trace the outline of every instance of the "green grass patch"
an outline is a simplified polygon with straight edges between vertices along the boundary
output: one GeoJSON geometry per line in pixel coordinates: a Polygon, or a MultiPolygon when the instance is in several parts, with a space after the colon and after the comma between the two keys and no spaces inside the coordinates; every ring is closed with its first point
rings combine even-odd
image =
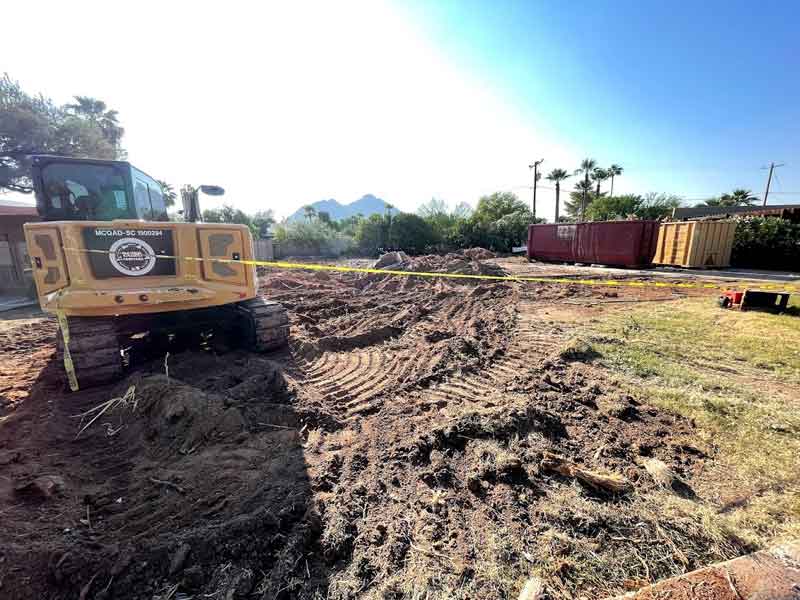
{"type": "MultiPolygon", "coordinates": [[[[631,393],[650,403],[695,420],[707,442],[718,448],[715,464],[706,475],[715,480],[705,482],[718,498],[742,498],[730,510],[718,511],[702,508],[710,513],[703,517],[718,528],[732,529],[758,545],[780,538],[800,535],[800,351],[800,317],[796,313],[781,315],[721,309],[709,298],[636,306],[630,310],[610,313],[582,333],[599,355],[594,362],[614,371],[631,393]]],[[[685,502],[675,502],[692,513],[702,510],[685,502]]]]}

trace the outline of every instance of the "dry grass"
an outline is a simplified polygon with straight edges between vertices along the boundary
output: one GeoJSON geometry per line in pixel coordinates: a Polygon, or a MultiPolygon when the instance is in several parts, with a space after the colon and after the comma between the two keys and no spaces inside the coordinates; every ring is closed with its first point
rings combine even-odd
{"type": "Polygon", "coordinates": [[[718,535],[735,535],[757,547],[779,540],[800,537],[800,347],[800,318],[794,314],[780,315],[722,310],[710,299],[689,299],[678,302],[643,307],[611,314],[584,333],[601,356],[595,363],[613,370],[628,391],[646,401],[696,420],[707,447],[716,449],[714,460],[695,484],[704,502],[695,502],[664,495],[665,507],[677,514],[693,515],[718,535]]]}

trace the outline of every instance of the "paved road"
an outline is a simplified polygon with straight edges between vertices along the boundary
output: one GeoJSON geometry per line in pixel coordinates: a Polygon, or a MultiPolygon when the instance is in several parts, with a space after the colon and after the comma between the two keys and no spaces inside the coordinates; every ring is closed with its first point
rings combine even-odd
{"type": "Polygon", "coordinates": [[[530,263],[523,257],[499,258],[497,262],[517,275],[526,274],[539,277],[571,277],[602,278],[657,277],[680,280],[727,281],[749,281],[769,283],[784,283],[794,286],[800,284],[800,272],[771,271],[750,269],[683,269],[668,267],[656,267],[648,269],[635,269],[589,265],[558,264],[534,262],[530,263]]]}

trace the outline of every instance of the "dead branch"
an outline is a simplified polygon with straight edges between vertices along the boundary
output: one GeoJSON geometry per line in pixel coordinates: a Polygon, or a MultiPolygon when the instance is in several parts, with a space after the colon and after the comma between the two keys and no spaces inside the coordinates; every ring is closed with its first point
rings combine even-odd
{"type": "Polygon", "coordinates": [[[626,493],[632,490],[632,485],[627,479],[619,475],[612,473],[593,471],[582,467],[563,458],[551,453],[545,453],[541,466],[543,470],[554,472],[566,477],[576,478],[594,488],[616,493],[626,493]]]}

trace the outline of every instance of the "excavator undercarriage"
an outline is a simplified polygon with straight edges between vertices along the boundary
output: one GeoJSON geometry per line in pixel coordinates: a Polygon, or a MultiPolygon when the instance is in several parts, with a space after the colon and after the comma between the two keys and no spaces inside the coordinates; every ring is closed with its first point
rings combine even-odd
{"type": "MultiPolygon", "coordinates": [[[[70,356],[79,387],[101,385],[118,379],[132,362],[142,358],[190,348],[205,348],[221,344],[225,347],[239,347],[255,352],[265,352],[278,349],[286,345],[289,333],[289,319],[285,308],[281,304],[258,297],[238,303],[216,307],[154,314],[110,317],[67,317],[70,356]]],[[[64,337],[60,332],[57,342],[58,359],[61,364],[64,358],[64,337]]]]}

